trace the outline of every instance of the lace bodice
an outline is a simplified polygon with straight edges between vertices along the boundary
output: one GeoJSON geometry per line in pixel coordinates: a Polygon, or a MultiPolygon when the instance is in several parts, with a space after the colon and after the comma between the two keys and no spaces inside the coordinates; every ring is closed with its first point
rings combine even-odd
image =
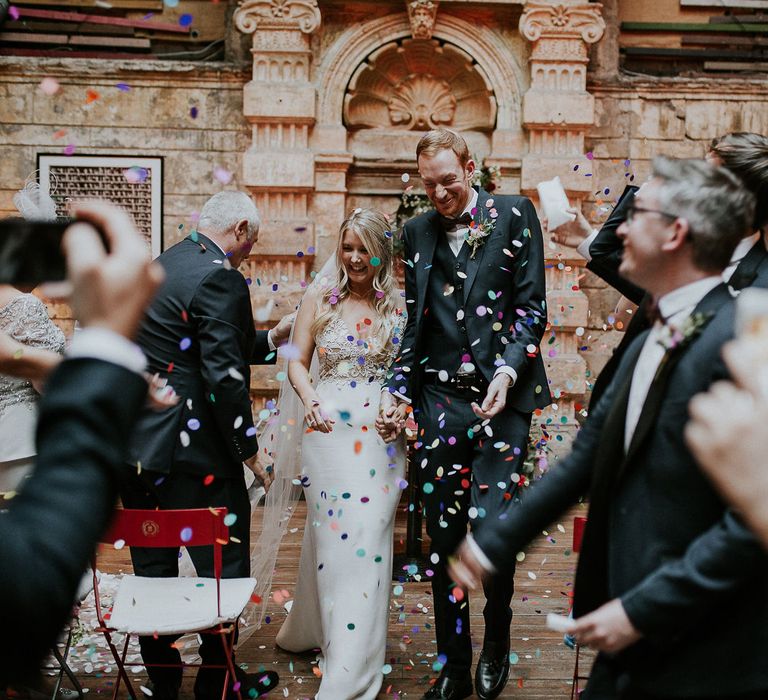
{"type": "Polygon", "coordinates": [[[399,352],[406,319],[405,314],[398,311],[391,336],[383,348],[378,348],[355,336],[340,315],[334,315],[315,339],[319,360],[319,381],[360,382],[384,381],[391,363],[399,352]]]}
{"type": "MultiPolygon", "coordinates": [[[[36,297],[30,294],[24,294],[16,297],[0,309],[0,331],[22,344],[33,347],[43,348],[60,353],[64,352],[65,338],[63,332],[50,320],[45,305],[36,297]]],[[[0,414],[11,405],[24,402],[33,402],[37,400],[37,394],[30,381],[0,374],[0,414]]]]}

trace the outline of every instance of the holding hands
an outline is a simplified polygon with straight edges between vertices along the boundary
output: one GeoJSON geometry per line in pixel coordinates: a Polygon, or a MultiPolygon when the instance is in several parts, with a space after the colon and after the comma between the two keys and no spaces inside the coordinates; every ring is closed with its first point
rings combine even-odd
{"type": "Polygon", "coordinates": [[[408,413],[408,406],[407,402],[397,399],[388,391],[383,391],[381,397],[379,411],[375,424],[376,429],[381,438],[387,443],[395,441],[405,426],[408,413]]]}

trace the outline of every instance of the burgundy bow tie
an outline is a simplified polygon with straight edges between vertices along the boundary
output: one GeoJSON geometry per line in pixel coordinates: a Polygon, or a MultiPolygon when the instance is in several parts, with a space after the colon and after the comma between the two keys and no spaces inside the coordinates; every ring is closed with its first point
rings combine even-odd
{"type": "Polygon", "coordinates": [[[468,226],[472,223],[473,219],[472,215],[468,212],[464,212],[459,217],[455,218],[440,216],[440,223],[445,231],[458,228],[464,226],[468,226]]]}

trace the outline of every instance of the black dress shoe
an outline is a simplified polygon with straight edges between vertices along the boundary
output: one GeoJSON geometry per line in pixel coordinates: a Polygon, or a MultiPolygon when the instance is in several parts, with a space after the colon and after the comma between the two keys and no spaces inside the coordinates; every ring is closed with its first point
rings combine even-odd
{"type": "Polygon", "coordinates": [[[488,644],[482,650],[475,673],[475,689],[478,697],[482,700],[493,700],[499,696],[507,683],[510,667],[508,647],[500,650],[494,645],[488,644]]]}
{"type": "MultiPolygon", "coordinates": [[[[250,700],[264,697],[269,692],[275,689],[280,681],[277,673],[273,671],[266,671],[248,674],[236,665],[235,670],[236,679],[234,683],[230,680],[230,684],[225,700],[237,700],[237,692],[233,687],[235,682],[240,684],[238,689],[243,700],[250,700]]],[[[194,688],[195,700],[220,700],[222,695],[223,674],[219,671],[218,678],[205,674],[201,681],[200,673],[208,669],[200,669],[194,688]]]]}
{"type": "Polygon", "coordinates": [[[423,696],[422,700],[462,700],[472,695],[473,689],[471,676],[468,672],[463,678],[456,679],[441,675],[436,682],[423,696]]]}

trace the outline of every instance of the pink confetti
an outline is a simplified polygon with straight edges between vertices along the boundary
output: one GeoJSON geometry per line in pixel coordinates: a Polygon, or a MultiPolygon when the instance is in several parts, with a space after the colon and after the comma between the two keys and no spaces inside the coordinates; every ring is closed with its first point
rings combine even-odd
{"type": "Polygon", "coordinates": [[[225,185],[230,183],[234,175],[231,172],[220,166],[216,166],[214,169],[214,177],[220,182],[225,185]]]}
{"type": "Polygon", "coordinates": [[[8,12],[10,16],[13,20],[18,20],[20,16],[20,12],[18,8],[14,6],[10,6],[8,10],[8,12]]]}
{"type": "Polygon", "coordinates": [[[60,87],[59,82],[55,79],[51,77],[47,77],[42,79],[39,86],[40,90],[46,95],[51,96],[55,94],[59,91],[60,87]]]}

